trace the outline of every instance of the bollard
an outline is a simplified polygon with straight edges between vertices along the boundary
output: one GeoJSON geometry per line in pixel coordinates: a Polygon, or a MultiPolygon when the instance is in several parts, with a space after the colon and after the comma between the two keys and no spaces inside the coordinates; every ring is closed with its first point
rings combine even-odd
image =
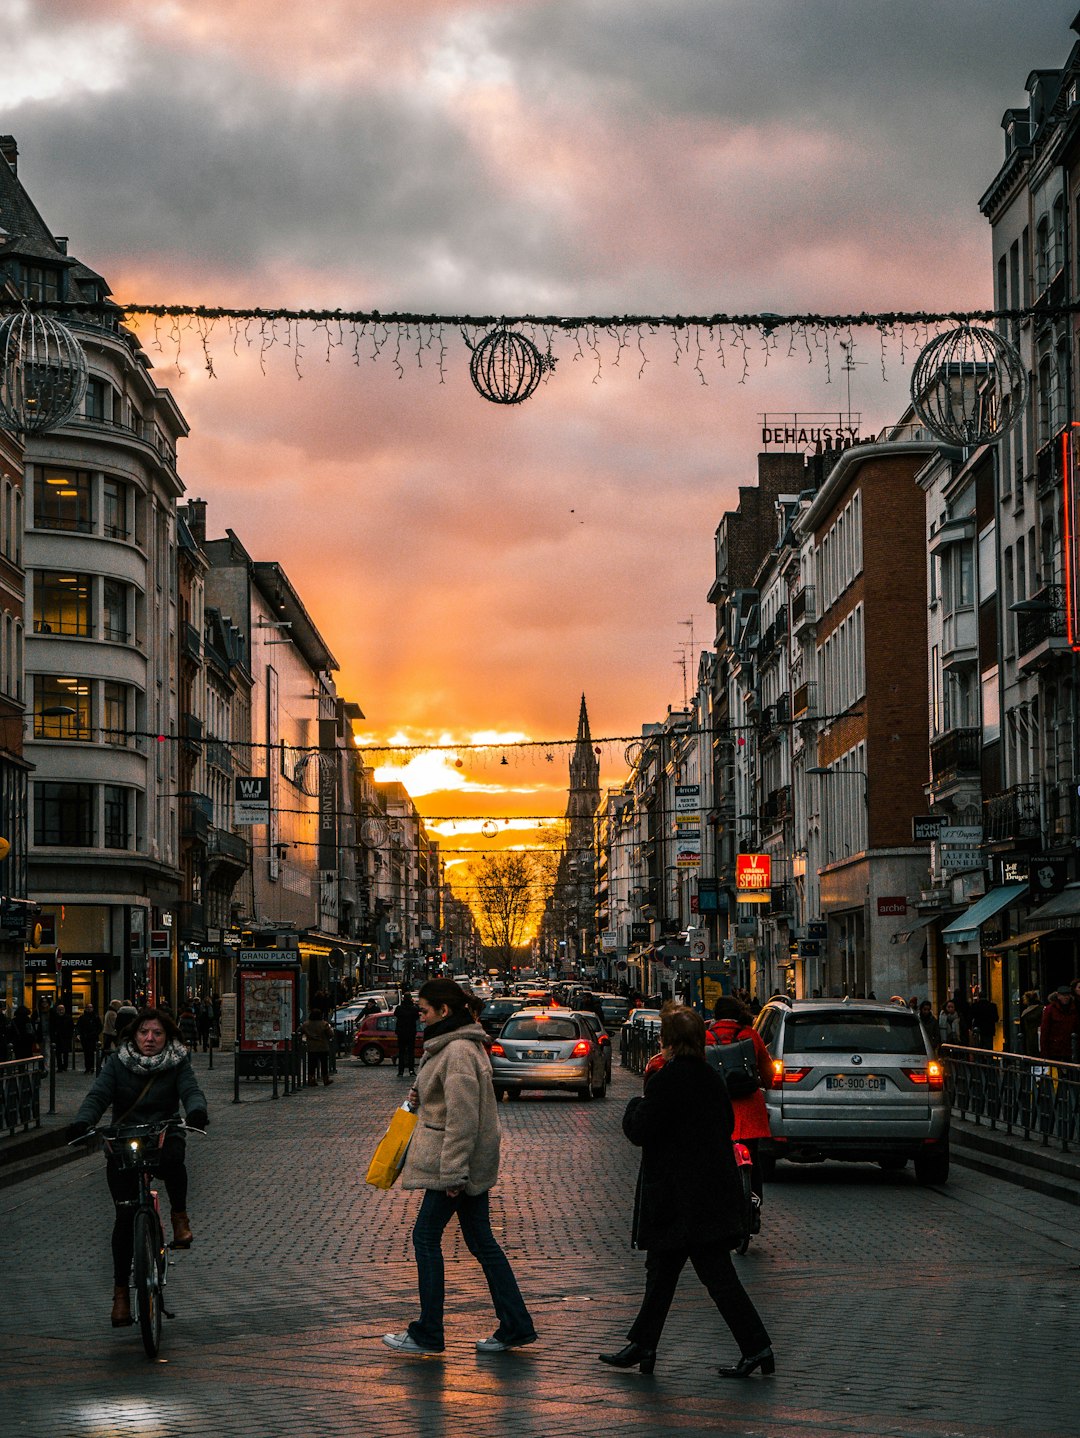
{"type": "Polygon", "coordinates": [[[214,1047],[215,1047],[212,1038],[208,1050],[208,1070],[213,1071],[214,1047]]]}
{"type": "Polygon", "coordinates": [[[56,1083],[55,1079],[56,1059],[55,1046],[50,1039],[48,1046],[49,1074],[49,1102],[48,1113],[51,1115],[56,1113],[56,1083]]]}
{"type": "Polygon", "coordinates": [[[275,1043],[272,1052],[272,1099],[276,1101],[279,1097],[278,1085],[279,1083],[279,1071],[278,1049],[275,1043]]]}
{"type": "Polygon", "coordinates": [[[286,1036],[283,1042],[283,1094],[286,1098],[293,1092],[292,1083],[292,1047],[290,1038],[286,1036]]]}
{"type": "Polygon", "coordinates": [[[234,1042],[234,1092],[233,1103],[237,1104],[240,1103],[240,1087],[239,1080],[240,1076],[239,1069],[240,1042],[238,1037],[234,1042]]]}

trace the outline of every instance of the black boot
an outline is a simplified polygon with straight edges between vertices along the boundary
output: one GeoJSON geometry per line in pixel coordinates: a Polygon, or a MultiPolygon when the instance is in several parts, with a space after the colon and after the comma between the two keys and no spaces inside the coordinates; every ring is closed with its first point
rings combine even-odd
{"type": "Polygon", "coordinates": [[[775,1374],[775,1360],[773,1350],[769,1347],[754,1355],[744,1356],[737,1365],[730,1367],[722,1366],[718,1368],[719,1375],[726,1378],[739,1379],[745,1379],[760,1367],[763,1376],[769,1376],[775,1374]]]}
{"type": "Polygon", "coordinates": [[[631,1342],[618,1352],[598,1355],[599,1361],[614,1367],[625,1369],[637,1366],[642,1374],[652,1374],[655,1364],[656,1350],[647,1349],[635,1342],[631,1342]]]}

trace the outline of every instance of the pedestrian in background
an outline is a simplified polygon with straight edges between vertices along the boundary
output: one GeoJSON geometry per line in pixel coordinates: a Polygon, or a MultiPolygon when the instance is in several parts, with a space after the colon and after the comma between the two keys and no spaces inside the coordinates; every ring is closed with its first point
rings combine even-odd
{"type": "Polygon", "coordinates": [[[1070,986],[1073,997],[1073,1010],[1076,1017],[1076,1024],[1074,1030],[1072,1044],[1072,1057],[1074,1062],[1080,1060],[1080,977],[1073,980],[1070,986]]]}
{"type": "Polygon", "coordinates": [[[203,1052],[207,1052],[209,1048],[212,1023],[212,1012],[207,999],[199,999],[196,1005],[195,1012],[196,1024],[200,1045],[203,1052]]]}
{"type": "Polygon", "coordinates": [[[989,1049],[993,1048],[999,1017],[997,1005],[990,999],[984,996],[978,987],[974,991],[970,1012],[971,1031],[970,1041],[973,1046],[989,1049]]]}
{"type": "Polygon", "coordinates": [[[15,1007],[9,1031],[9,1042],[12,1046],[14,1060],[29,1059],[33,1055],[37,1038],[32,1014],[24,1003],[15,1007]]]}
{"type": "Polygon", "coordinates": [[[76,1029],[84,1061],[84,1072],[89,1074],[95,1072],[98,1041],[103,1025],[92,1003],[88,1002],[84,1007],[76,1023],[76,1029]]]}
{"type": "Polygon", "coordinates": [[[772,1063],[768,1050],[760,1036],[752,1026],[752,1016],[735,996],[721,996],[714,1005],[714,1023],[709,1027],[717,1043],[724,1044],[748,1040],[752,1043],[757,1066],[760,1088],[742,1097],[731,1097],[734,1120],[733,1141],[744,1143],[751,1155],[751,1188],[755,1200],[751,1231],[759,1232],[763,1187],[761,1170],[758,1153],[760,1139],[770,1137],[770,1131],[765,1092],[772,1082],[772,1063]]]}
{"type": "Polygon", "coordinates": [[[634,1212],[633,1245],[646,1250],[646,1284],[643,1302],[622,1350],[599,1355],[600,1361],[618,1368],[638,1367],[642,1373],[652,1373],[661,1333],[683,1269],[689,1260],[740,1346],[742,1357],[736,1365],[718,1369],[723,1377],[745,1379],[758,1369],[767,1375],[776,1370],[769,1336],[733,1265],[729,1250],[741,1237],[743,1196],[732,1147],[734,1115],[723,1077],[705,1062],[705,1024],[696,1011],[674,1006],[661,1015],[661,1043],[666,1062],[647,1082],[644,1095],[630,1100],[623,1118],[624,1134],[642,1153],[634,1212]]]}
{"type": "Polygon", "coordinates": [[[1042,1057],[1063,1062],[1071,1061],[1073,1053],[1073,1042],[1077,1029],[1077,1007],[1069,986],[1061,986],[1051,995],[1044,1009],[1040,1025],[1040,1053],[1042,1057]]]}
{"type": "Polygon", "coordinates": [[[416,1075],[416,1057],[415,1053],[416,1039],[419,1023],[419,1008],[413,1000],[410,990],[406,989],[402,991],[401,1001],[394,1010],[395,1030],[397,1042],[398,1078],[404,1077],[406,1070],[412,1075],[416,1075]]]}
{"type": "Polygon", "coordinates": [[[116,1041],[117,1025],[117,1016],[121,1006],[121,1001],[117,999],[111,1001],[104,1015],[101,1043],[103,1058],[108,1056],[116,1041]]]}
{"type": "Polygon", "coordinates": [[[934,1051],[938,1048],[940,1041],[938,1022],[933,1013],[933,1007],[928,999],[920,1002],[918,1009],[918,1017],[921,1025],[934,1051]]]}
{"type": "Polygon", "coordinates": [[[197,1046],[198,1036],[198,1028],[196,1018],[189,1001],[182,1008],[178,1018],[177,1023],[182,1040],[190,1052],[197,1046]]]}
{"type": "Polygon", "coordinates": [[[308,1057],[308,1086],[317,1086],[320,1075],[324,1086],[329,1086],[333,1081],[329,1075],[329,1061],[332,1044],[335,1040],[334,1030],[329,1022],[324,1018],[322,1010],[314,1007],[300,1028],[306,1042],[308,1057]]]}
{"type": "Polygon", "coordinates": [[[441,1235],[456,1213],[466,1245],[483,1269],[499,1323],[493,1336],[476,1341],[478,1353],[495,1354],[534,1342],[537,1335],[510,1264],[490,1229],[489,1194],[498,1177],[500,1141],[498,1111],[482,1027],[472,1020],[465,992],[450,979],[433,979],[420,987],[418,1007],[425,1031],[425,1048],[414,1092],[419,1106],[419,1120],[407,1153],[401,1180],[402,1188],[425,1191],[413,1231],[420,1297],[420,1317],[402,1332],[383,1335],[383,1343],[394,1351],[410,1354],[440,1353],[445,1348],[444,1323],[445,1287],[441,1235]]]}
{"type": "Polygon", "coordinates": [[[1022,1007],[1018,1022],[1018,1036],[1020,1053],[1031,1056],[1039,1056],[1039,1032],[1044,1007],[1036,990],[1028,990],[1022,997],[1022,1007]]]}
{"type": "Polygon", "coordinates": [[[67,1071],[73,1048],[74,1024],[65,1004],[57,1002],[49,1013],[49,1034],[53,1049],[56,1066],[59,1071],[67,1071]]]}
{"type": "Polygon", "coordinates": [[[961,1045],[963,1041],[962,1019],[954,1000],[949,999],[939,1014],[938,1019],[939,1043],[961,1045]]]}

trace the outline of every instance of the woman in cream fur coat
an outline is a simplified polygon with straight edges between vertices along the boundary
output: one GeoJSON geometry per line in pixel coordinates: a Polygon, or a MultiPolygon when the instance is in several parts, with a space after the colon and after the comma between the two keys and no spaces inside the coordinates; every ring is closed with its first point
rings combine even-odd
{"type": "Polygon", "coordinates": [[[536,1341],[535,1329],[506,1256],[491,1232],[488,1195],[498,1176],[500,1139],[497,1106],[482,1028],[471,1018],[465,992],[450,979],[432,979],[422,986],[417,997],[424,1029],[424,1051],[414,1092],[420,1115],[407,1155],[401,1181],[404,1188],[425,1191],[412,1233],[418,1269],[420,1317],[403,1332],[383,1335],[383,1343],[400,1353],[437,1354],[445,1348],[444,1321],[445,1280],[441,1236],[456,1212],[466,1244],[483,1269],[499,1323],[494,1334],[475,1343],[480,1353],[500,1353],[536,1341]]]}

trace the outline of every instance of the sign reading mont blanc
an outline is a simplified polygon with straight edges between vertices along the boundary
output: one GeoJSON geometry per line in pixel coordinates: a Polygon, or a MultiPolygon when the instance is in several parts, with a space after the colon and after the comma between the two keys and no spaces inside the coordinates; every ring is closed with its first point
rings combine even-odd
{"type": "Polygon", "coordinates": [[[234,779],[234,824],[239,825],[269,824],[270,816],[270,776],[237,775],[234,779]]]}

